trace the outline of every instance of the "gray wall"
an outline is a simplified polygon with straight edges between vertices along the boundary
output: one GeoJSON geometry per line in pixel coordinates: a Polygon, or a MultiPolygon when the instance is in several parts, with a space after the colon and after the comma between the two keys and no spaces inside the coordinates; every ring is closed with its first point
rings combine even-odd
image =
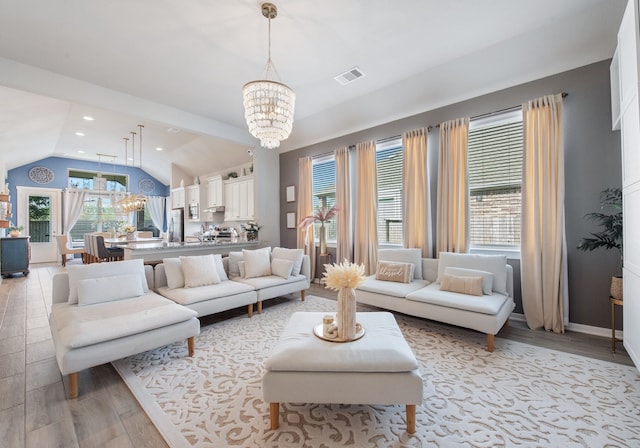
{"type": "MultiPolygon", "coordinates": [[[[570,322],[605,328],[610,325],[609,288],[611,275],[621,272],[618,254],[612,251],[582,252],[575,249],[580,238],[595,230],[592,224],[583,218],[586,213],[599,210],[599,192],[608,187],[621,186],[620,132],[611,131],[609,64],[608,60],[430,111],[280,155],[281,222],[285,222],[286,212],[295,211],[296,203],[286,203],[283,196],[285,185],[298,185],[298,157],[328,153],[341,146],[355,144],[362,141],[375,140],[401,135],[402,132],[465,116],[474,116],[512,107],[543,95],[565,92],[570,95],[564,99],[565,143],[565,172],[566,192],[565,201],[568,256],[570,308],[569,316],[570,322]]],[[[435,201],[437,174],[438,131],[430,132],[428,144],[429,166],[432,200],[432,215],[435,221],[435,201]]],[[[522,313],[520,286],[520,260],[511,260],[515,276],[517,312],[522,313]]],[[[296,247],[295,231],[281,226],[281,244],[286,247],[296,247]]]]}

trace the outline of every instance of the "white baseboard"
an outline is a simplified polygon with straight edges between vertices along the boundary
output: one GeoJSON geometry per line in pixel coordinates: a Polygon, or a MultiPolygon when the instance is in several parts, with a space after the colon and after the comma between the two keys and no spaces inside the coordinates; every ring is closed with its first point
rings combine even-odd
{"type": "MultiPolygon", "coordinates": [[[[598,327],[575,323],[569,322],[565,327],[566,330],[570,330],[579,333],[588,334],[602,337],[611,338],[611,329],[609,328],[598,327]]],[[[512,313],[509,318],[521,322],[526,322],[524,314],[520,313],[512,313]]],[[[619,330],[616,330],[616,338],[623,339],[623,331],[619,330]]]]}

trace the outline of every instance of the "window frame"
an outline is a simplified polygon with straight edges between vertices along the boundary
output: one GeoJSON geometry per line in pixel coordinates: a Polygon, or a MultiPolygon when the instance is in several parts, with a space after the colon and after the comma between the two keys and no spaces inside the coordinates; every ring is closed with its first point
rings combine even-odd
{"type": "MultiPolygon", "coordinates": [[[[476,130],[488,127],[523,122],[521,106],[509,110],[493,113],[488,116],[470,120],[469,125],[469,133],[476,130]]],[[[521,247],[521,238],[519,243],[515,245],[499,244],[492,245],[484,244],[469,244],[469,252],[477,254],[500,255],[504,255],[511,259],[520,259],[521,247]]],[[[472,201],[471,190],[471,182],[469,182],[468,191],[469,201],[472,201]]],[[[471,210],[469,210],[469,224],[471,232],[471,210]]],[[[520,181],[520,193],[522,190],[522,175],[520,181]]],[[[520,216],[523,211],[520,207],[520,216]]]]}
{"type": "Polygon", "coordinates": [[[382,140],[376,142],[376,158],[377,210],[377,214],[376,218],[378,226],[378,247],[382,248],[386,247],[395,248],[404,246],[403,205],[404,199],[403,178],[404,180],[403,165],[404,150],[402,138],[400,136],[382,140]],[[380,166],[378,156],[381,152],[390,150],[397,149],[401,158],[400,167],[400,189],[396,190],[386,189],[381,192],[380,185],[380,166]],[[399,201],[397,207],[399,207],[399,216],[392,216],[384,220],[388,223],[392,221],[396,224],[400,223],[400,242],[395,242],[385,241],[381,240],[380,235],[386,232],[386,226],[382,226],[383,221],[380,216],[381,207],[380,204],[389,200],[395,201],[397,198],[399,201]]]}

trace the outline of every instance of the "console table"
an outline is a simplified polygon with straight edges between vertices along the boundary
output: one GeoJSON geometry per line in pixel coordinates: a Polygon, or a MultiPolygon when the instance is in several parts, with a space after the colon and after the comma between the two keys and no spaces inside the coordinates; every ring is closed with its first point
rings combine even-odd
{"type": "Polygon", "coordinates": [[[2,276],[14,273],[22,272],[25,276],[29,274],[30,248],[28,235],[25,237],[12,237],[0,238],[0,274],[2,276]]]}

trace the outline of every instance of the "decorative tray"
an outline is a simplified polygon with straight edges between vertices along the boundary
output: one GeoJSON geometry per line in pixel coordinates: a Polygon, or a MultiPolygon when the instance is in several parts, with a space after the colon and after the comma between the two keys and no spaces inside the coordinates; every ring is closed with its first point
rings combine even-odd
{"type": "Polygon", "coordinates": [[[337,337],[333,338],[328,338],[323,335],[323,324],[321,323],[313,327],[315,328],[313,330],[314,335],[323,340],[331,342],[341,343],[348,342],[352,342],[357,340],[363,337],[365,333],[365,329],[361,324],[357,324],[357,331],[354,338],[349,340],[337,337]]]}

